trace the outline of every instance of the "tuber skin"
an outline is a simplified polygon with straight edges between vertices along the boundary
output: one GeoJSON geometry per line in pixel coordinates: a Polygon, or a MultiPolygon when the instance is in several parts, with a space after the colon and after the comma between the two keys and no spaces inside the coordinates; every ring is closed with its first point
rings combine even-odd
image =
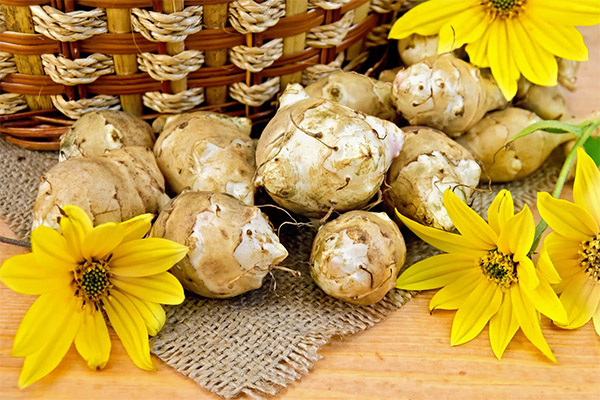
{"type": "Polygon", "coordinates": [[[470,151],[481,162],[483,171],[481,177],[482,182],[508,182],[526,177],[540,167],[555,147],[570,140],[575,136],[568,134],[553,134],[541,131],[536,131],[507,145],[508,141],[525,128],[541,120],[537,115],[530,111],[513,107],[489,114],[463,136],[458,138],[458,142],[470,151]]]}
{"type": "Polygon", "coordinates": [[[570,91],[576,91],[577,73],[580,65],[580,61],[569,60],[561,58],[557,58],[558,66],[558,82],[563,86],[570,91]]]}
{"type": "Polygon", "coordinates": [[[257,172],[255,184],[263,187],[278,204],[289,210],[309,217],[320,218],[333,209],[340,212],[363,207],[377,192],[394,157],[398,155],[403,144],[404,134],[395,124],[353,110],[337,103],[324,99],[311,99],[299,84],[292,84],[287,87],[280,100],[281,104],[275,116],[265,128],[259,140],[256,153],[257,172]]]}
{"type": "Polygon", "coordinates": [[[448,231],[454,230],[454,226],[443,204],[443,192],[449,188],[468,204],[474,192],[474,188],[478,186],[481,173],[481,169],[473,156],[469,151],[440,131],[429,127],[402,127],[406,135],[404,147],[400,154],[393,162],[388,172],[386,180],[383,186],[384,204],[389,215],[399,223],[399,219],[396,219],[395,209],[405,216],[425,225],[448,231]]]}
{"type": "Polygon", "coordinates": [[[316,284],[327,294],[343,301],[359,305],[369,305],[377,303],[391,290],[395,288],[396,279],[405,260],[406,250],[404,239],[397,225],[384,213],[376,213],[364,211],[351,211],[327,223],[320,228],[314,240],[310,260],[310,273],[316,284]]]}
{"type": "Polygon", "coordinates": [[[398,72],[393,83],[392,97],[397,109],[411,125],[423,125],[438,129],[453,137],[458,137],[478,122],[489,111],[506,106],[507,102],[499,88],[491,76],[481,73],[479,69],[457,58],[451,54],[443,54],[426,58],[422,61],[398,72]]]}
{"type": "Polygon", "coordinates": [[[140,118],[128,113],[120,111],[104,110],[87,113],[79,118],[67,132],[61,138],[60,144],[59,161],[80,157],[97,157],[109,150],[130,146],[140,146],[152,149],[155,139],[155,135],[150,125],[140,118]]]}
{"type": "Polygon", "coordinates": [[[217,298],[230,298],[260,287],[265,277],[272,268],[286,258],[288,253],[276,236],[270,223],[258,207],[246,205],[237,199],[222,193],[185,191],[172,200],[161,212],[152,228],[150,236],[169,239],[185,245],[190,249],[186,257],[173,267],[170,272],[179,279],[185,288],[204,297],[217,298]]]}
{"type": "Polygon", "coordinates": [[[399,55],[403,63],[408,66],[421,62],[424,58],[437,55],[438,45],[439,40],[437,35],[425,36],[414,34],[397,41],[397,47],[399,55]]]}
{"type": "Polygon", "coordinates": [[[391,99],[391,84],[378,81],[363,75],[353,72],[345,72],[341,71],[332,73],[326,77],[306,86],[305,90],[310,97],[327,99],[349,107],[354,110],[378,117],[379,118],[393,121],[398,117],[391,99]]]}
{"type": "Polygon", "coordinates": [[[179,194],[186,188],[201,191],[212,191],[230,194],[248,205],[254,204],[254,193],[253,178],[255,171],[255,145],[250,137],[251,121],[246,118],[230,117],[222,114],[200,111],[167,118],[163,129],[156,142],[154,149],[158,164],[165,177],[168,186],[174,193],[179,194]]]}
{"type": "Polygon", "coordinates": [[[144,213],[158,213],[169,199],[165,192],[164,179],[156,163],[152,151],[146,148],[133,146],[112,150],[99,157],[73,158],[57,164],[42,176],[37,196],[33,209],[33,229],[40,225],[45,225],[58,230],[61,213],[60,207],[70,204],[78,206],[84,210],[95,225],[107,222],[120,222],[144,213]]]}
{"type": "Polygon", "coordinates": [[[516,106],[532,111],[544,120],[563,120],[573,117],[568,109],[564,95],[561,89],[558,85],[549,87],[536,85],[528,81],[522,77],[519,81],[518,86],[518,90],[514,100],[516,106]]]}

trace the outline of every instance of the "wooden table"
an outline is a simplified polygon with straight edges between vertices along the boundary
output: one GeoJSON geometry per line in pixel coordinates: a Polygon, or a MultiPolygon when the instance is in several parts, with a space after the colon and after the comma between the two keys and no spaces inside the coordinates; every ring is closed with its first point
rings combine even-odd
{"type": "MultiPolygon", "coordinates": [[[[426,292],[419,295],[378,325],[367,331],[325,346],[320,352],[323,357],[309,374],[283,391],[278,397],[282,399],[348,399],[453,398],[519,399],[559,398],[600,399],[600,339],[594,332],[591,323],[575,331],[564,331],[553,326],[544,316],[543,327],[546,338],[559,362],[555,364],[547,360],[519,331],[509,346],[501,362],[496,360],[489,345],[487,329],[473,341],[458,347],[450,347],[449,342],[453,312],[437,311],[430,316],[426,306],[434,292],[426,292]]],[[[35,298],[14,293],[0,283],[0,399],[170,399],[220,399],[215,395],[207,392],[154,357],[158,373],[139,370],[131,362],[113,333],[111,358],[106,368],[99,372],[90,371],[73,347],[54,372],[27,389],[19,391],[16,385],[23,359],[8,357],[17,326],[35,298]]],[[[580,71],[579,92],[567,94],[570,107],[576,115],[585,115],[595,109],[600,109],[600,82],[597,76],[600,69],[600,27],[582,28],[592,61],[583,65],[580,71]]],[[[0,244],[0,262],[23,250],[0,244]]],[[[12,235],[6,225],[0,220],[0,235],[12,235]]]]}

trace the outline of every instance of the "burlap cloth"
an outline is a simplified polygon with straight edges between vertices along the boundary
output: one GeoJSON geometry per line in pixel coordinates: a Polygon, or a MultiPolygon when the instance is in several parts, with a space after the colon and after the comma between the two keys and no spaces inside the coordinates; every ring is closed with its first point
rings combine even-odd
{"type": "MultiPolygon", "coordinates": [[[[284,265],[300,272],[300,277],[281,271],[275,271],[262,288],[230,300],[209,300],[189,294],[184,304],[167,308],[167,321],[162,331],[151,340],[151,351],[169,365],[207,389],[228,399],[243,394],[254,396],[272,395],[304,375],[320,357],[318,353],[319,348],[334,338],[338,338],[367,329],[404,304],[410,297],[410,293],[394,291],[376,305],[367,307],[352,306],[325,295],[311,280],[307,265],[314,232],[306,228],[287,227],[282,230],[282,241],[291,254],[284,265]]],[[[17,235],[23,238],[27,236],[31,223],[31,212],[38,185],[39,176],[56,162],[57,154],[52,152],[35,152],[22,149],[0,139],[0,215],[17,235]]],[[[534,204],[537,191],[547,191],[552,189],[560,168],[560,157],[555,154],[542,168],[527,179],[506,185],[494,185],[491,192],[482,192],[476,197],[473,206],[480,214],[485,211],[498,191],[504,187],[512,191],[518,209],[525,203],[534,204]]],[[[405,266],[409,266],[420,259],[435,254],[435,250],[406,233],[408,252],[405,266]]]]}

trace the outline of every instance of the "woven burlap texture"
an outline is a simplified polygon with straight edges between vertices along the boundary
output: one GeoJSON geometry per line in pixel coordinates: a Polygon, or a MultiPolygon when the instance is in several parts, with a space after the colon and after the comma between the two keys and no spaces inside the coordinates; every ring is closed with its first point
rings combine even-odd
{"type": "MultiPolygon", "coordinates": [[[[331,340],[356,333],[374,325],[409,299],[410,293],[394,291],[376,305],[367,307],[353,306],[327,296],[311,281],[307,265],[314,233],[308,228],[285,227],[282,231],[282,241],[291,254],[283,265],[301,272],[299,277],[284,271],[274,271],[262,288],[230,300],[210,300],[188,294],[187,299],[182,305],[168,307],[166,324],[161,332],[151,340],[151,350],[162,360],[203,387],[225,398],[230,398],[245,394],[252,396],[272,395],[309,372],[314,362],[320,358],[317,350],[331,340]]],[[[19,237],[26,237],[31,223],[31,212],[40,175],[56,162],[56,153],[34,152],[22,149],[0,139],[0,178],[1,188],[0,215],[19,237]]],[[[528,178],[511,184],[492,186],[492,192],[484,190],[476,198],[472,206],[481,213],[486,210],[496,193],[504,187],[512,191],[517,208],[535,202],[536,191],[547,191],[552,189],[560,167],[560,157],[553,157],[541,169],[528,178]]],[[[434,249],[406,234],[408,251],[406,266],[436,253],[434,249]]]]}

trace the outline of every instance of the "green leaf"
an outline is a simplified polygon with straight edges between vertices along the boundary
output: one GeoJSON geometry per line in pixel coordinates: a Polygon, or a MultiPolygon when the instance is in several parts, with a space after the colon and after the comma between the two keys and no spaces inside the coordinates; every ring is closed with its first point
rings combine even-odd
{"type": "Polygon", "coordinates": [[[559,121],[550,120],[548,121],[540,121],[533,124],[524,129],[506,143],[509,144],[520,138],[528,135],[536,131],[541,130],[554,134],[560,134],[571,133],[578,137],[582,136],[583,130],[580,126],[573,125],[559,121]]]}
{"type": "Polygon", "coordinates": [[[592,158],[597,166],[600,166],[600,137],[591,137],[582,145],[588,155],[592,158]]]}

